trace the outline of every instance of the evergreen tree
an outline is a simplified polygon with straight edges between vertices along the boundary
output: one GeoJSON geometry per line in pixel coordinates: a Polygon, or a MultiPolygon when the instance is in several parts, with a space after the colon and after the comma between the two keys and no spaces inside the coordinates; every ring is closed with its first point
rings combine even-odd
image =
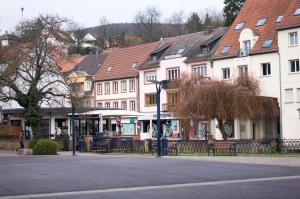
{"type": "Polygon", "coordinates": [[[197,32],[201,30],[203,25],[201,20],[199,16],[196,12],[193,12],[191,16],[188,19],[186,23],[186,28],[189,34],[190,33],[197,32]]]}
{"type": "Polygon", "coordinates": [[[243,5],[245,1],[246,0],[224,0],[224,2],[225,6],[223,10],[225,19],[225,23],[224,21],[225,26],[230,26],[238,14],[243,5]]]}

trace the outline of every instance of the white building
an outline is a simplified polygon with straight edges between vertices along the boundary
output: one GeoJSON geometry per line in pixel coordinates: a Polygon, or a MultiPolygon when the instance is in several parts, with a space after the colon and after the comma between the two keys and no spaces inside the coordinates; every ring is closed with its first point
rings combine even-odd
{"type": "MultiPolygon", "coordinates": [[[[139,111],[139,89],[137,68],[147,59],[149,55],[155,48],[158,43],[150,43],[146,44],[125,48],[116,48],[111,51],[95,77],[94,81],[94,85],[95,107],[100,108],[107,108],[120,109],[132,111],[139,111]]],[[[121,122],[119,126],[115,118],[105,121],[104,131],[113,131],[123,135],[129,135],[138,134],[138,127],[137,118],[125,117],[121,119],[121,122]]]]}
{"type": "Polygon", "coordinates": [[[295,129],[300,128],[300,122],[297,110],[299,98],[300,87],[299,62],[300,50],[298,46],[298,40],[300,21],[300,13],[296,14],[300,7],[299,1],[293,0],[280,0],[272,2],[272,8],[270,8],[270,1],[266,0],[257,1],[253,0],[247,0],[239,14],[225,36],[214,57],[214,75],[216,79],[230,81],[236,78],[241,74],[246,73],[259,81],[261,92],[261,96],[276,97],[281,108],[281,118],[275,119],[270,118],[260,119],[255,119],[242,121],[236,119],[234,122],[234,138],[249,139],[276,138],[280,133],[280,127],[282,130],[281,138],[300,138],[300,131],[295,133],[295,129]]]}
{"type": "MultiPolygon", "coordinates": [[[[149,81],[154,80],[160,81],[165,80],[175,81],[186,75],[190,77],[194,74],[200,75],[211,78],[214,74],[211,62],[211,57],[215,51],[218,42],[226,31],[226,28],[215,29],[215,30],[199,32],[166,39],[160,42],[155,51],[151,53],[150,57],[146,63],[139,67],[139,78],[140,96],[139,101],[140,107],[140,111],[149,115],[144,117],[139,117],[144,138],[156,137],[157,108],[156,89],[155,85],[149,81]]],[[[169,88],[161,90],[161,119],[163,136],[167,137],[171,137],[175,139],[181,138],[181,132],[184,130],[181,127],[179,119],[173,116],[172,108],[174,111],[174,106],[179,100],[180,95],[178,89],[173,89],[169,88]]],[[[196,132],[190,132],[190,139],[196,138],[205,139],[207,124],[201,124],[196,128],[196,132]]]]}

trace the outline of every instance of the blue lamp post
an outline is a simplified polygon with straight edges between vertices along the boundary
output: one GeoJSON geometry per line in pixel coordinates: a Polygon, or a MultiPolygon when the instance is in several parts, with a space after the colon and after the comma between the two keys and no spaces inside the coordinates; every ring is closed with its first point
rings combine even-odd
{"type": "Polygon", "coordinates": [[[170,82],[169,80],[163,80],[161,81],[149,81],[151,82],[155,84],[156,84],[157,98],[157,157],[161,157],[161,129],[160,112],[160,98],[161,90],[167,86],[170,82]]]}

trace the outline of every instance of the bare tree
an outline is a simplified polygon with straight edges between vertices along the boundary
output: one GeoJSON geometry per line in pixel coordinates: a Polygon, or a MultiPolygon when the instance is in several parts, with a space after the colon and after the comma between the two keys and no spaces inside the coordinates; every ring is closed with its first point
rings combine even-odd
{"type": "Polygon", "coordinates": [[[145,43],[146,42],[151,42],[159,40],[160,36],[161,38],[162,33],[159,27],[160,23],[161,13],[158,8],[151,6],[142,11],[139,11],[135,16],[135,21],[137,25],[137,28],[139,32],[139,34],[145,43]]]}
{"type": "Polygon", "coordinates": [[[232,83],[221,81],[212,81],[201,77],[197,77],[190,79],[187,77],[183,78],[178,84],[181,94],[181,99],[175,109],[176,114],[181,118],[185,127],[189,126],[191,120],[195,123],[201,121],[208,121],[216,119],[218,121],[219,129],[224,139],[227,139],[228,135],[225,129],[225,124],[237,118],[239,119],[270,118],[278,117],[279,109],[276,99],[264,97],[259,97],[259,88],[257,82],[247,76],[242,76],[232,83]]]}
{"type": "Polygon", "coordinates": [[[65,36],[59,28],[64,23],[68,20],[55,16],[40,16],[24,22],[16,29],[21,38],[21,43],[17,45],[6,48],[2,48],[1,66],[0,75],[0,101],[5,102],[14,101],[24,108],[24,117],[26,121],[32,128],[34,139],[41,139],[41,133],[40,124],[41,116],[41,106],[65,106],[69,104],[70,94],[70,89],[65,80],[64,74],[62,74],[56,62],[67,57],[62,48],[66,40],[65,36]]]}
{"type": "Polygon", "coordinates": [[[163,34],[166,36],[175,36],[184,34],[188,31],[185,30],[184,22],[185,24],[185,15],[183,11],[181,10],[177,12],[174,12],[169,19],[167,19],[167,29],[165,33],[163,34]]]}

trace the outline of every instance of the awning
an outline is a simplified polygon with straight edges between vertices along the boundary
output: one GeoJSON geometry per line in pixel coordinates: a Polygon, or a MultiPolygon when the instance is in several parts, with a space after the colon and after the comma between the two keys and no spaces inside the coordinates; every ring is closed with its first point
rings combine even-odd
{"type": "MultiPolygon", "coordinates": [[[[144,115],[146,114],[133,111],[121,110],[91,110],[93,111],[89,111],[81,113],[75,113],[75,115],[100,115],[106,117],[111,117],[118,116],[129,117],[146,116],[144,115]]],[[[70,112],[68,115],[72,115],[70,112]]]]}

